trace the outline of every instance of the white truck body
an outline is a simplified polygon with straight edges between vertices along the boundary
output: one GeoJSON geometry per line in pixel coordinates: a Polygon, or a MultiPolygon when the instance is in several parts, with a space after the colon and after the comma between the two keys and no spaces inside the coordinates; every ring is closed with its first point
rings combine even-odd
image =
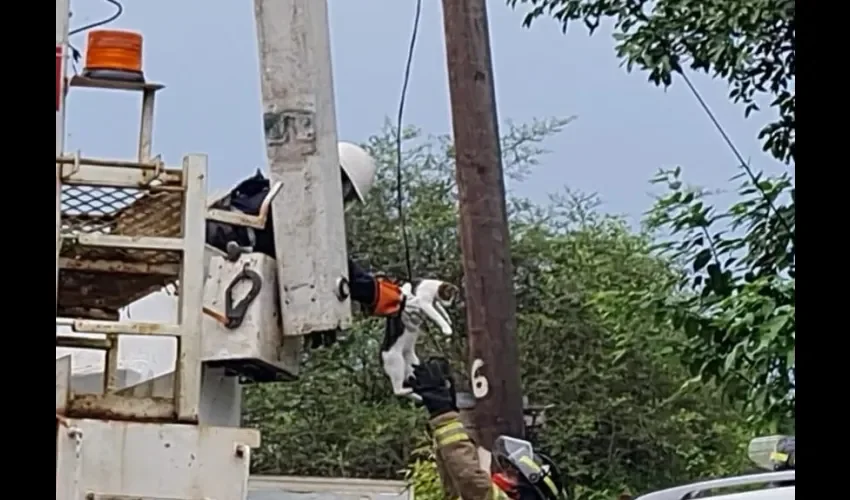
{"type": "Polygon", "coordinates": [[[709,497],[715,500],[795,500],[795,486],[771,486],[776,483],[791,482],[795,481],[795,470],[788,471],[761,473],[699,482],[667,489],[640,496],[636,500],[686,500],[709,497]],[[761,485],[760,489],[725,493],[721,490],[731,490],[735,488],[748,488],[761,485]]]}

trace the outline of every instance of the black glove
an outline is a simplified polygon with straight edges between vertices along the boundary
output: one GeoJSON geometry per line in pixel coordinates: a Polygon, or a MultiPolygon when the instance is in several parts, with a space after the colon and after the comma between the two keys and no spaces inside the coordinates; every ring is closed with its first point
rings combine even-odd
{"type": "Polygon", "coordinates": [[[414,393],[420,396],[423,404],[429,412],[431,418],[453,411],[457,411],[456,394],[454,384],[451,377],[450,366],[445,358],[433,357],[419,365],[414,366],[414,375],[407,381],[407,385],[412,389],[414,393]]]}

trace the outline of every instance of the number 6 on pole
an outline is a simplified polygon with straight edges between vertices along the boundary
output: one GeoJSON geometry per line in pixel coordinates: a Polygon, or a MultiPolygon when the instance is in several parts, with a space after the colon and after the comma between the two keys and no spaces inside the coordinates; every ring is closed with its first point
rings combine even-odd
{"type": "Polygon", "coordinates": [[[475,359],[472,364],[470,377],[473,395],[474,395],[476,399],[481,399],[487,396],[489,392],[489,382],[483,374],[479,375],[479,371],[483,368],[484,362],[480,359],[475,359]]]}

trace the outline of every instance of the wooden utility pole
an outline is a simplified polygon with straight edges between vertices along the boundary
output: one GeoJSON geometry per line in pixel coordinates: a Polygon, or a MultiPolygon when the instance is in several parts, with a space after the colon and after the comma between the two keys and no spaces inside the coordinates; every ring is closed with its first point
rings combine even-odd
{"type": "Polygon", "coordinates": [[[512,284],[512,267],[505,195],[486,7],[486,0],[442,0],[456,160],[456,175],[459,193],[459,223],[465,281],[468,338],[472,391],[476,398],[474,417],[481,445],[489,451],[494,439],[503,433],[518,437],[523,435],[523,416],[518,353],[515,336],[516,324],[516,307],[512,284]]]}

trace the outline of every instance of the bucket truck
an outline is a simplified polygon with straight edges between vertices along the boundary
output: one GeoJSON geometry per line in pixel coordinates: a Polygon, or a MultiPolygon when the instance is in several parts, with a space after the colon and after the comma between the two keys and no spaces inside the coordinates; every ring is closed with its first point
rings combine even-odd
{"type": "Polygon", "coordinates": [[[258,0],[254,1],[271,191],[260,215],[251,216],[211,209],[218,199],[207,196],[207,156],[188,153],[179,165],[168,165],[152,151],[154,99],[165,86],[147,81],[141,67],[141,35],[115,31],[89,38],[84,73],[68,78],[69,0],[57,0],[56,27],[57,74],[56,107],[56,349],[99,350],[106,354],[102,385],[95,393],[74,386],[71,356],[56,358],[56,495],[61,500],[201,500],[241,500],[246,499],[251,449],[259,445],[258,431],[239,427],[239,390],[234,375],[258,383],[297,377],[302,336],[345,328],[350,325],[344,224],[331,73],[326,0],[258,0]],[[136,92],[142,100],[137,156],[122,160],[64,151],[66,101],[82,90],[136,92]],[[125,338],[175,339],[174,370],[162,376],[128,386],[122,383],[118,352],[125,338]],[[262,229],[272,215],[276,256],[258,254],[244,248],[216,249],[205,244],[205,224],[208,219],[262,229]],[[118,313],[128,305],[166,287],[175,287],[178,300],[176,319],[163,322],[129,320],[118,313]]]}

